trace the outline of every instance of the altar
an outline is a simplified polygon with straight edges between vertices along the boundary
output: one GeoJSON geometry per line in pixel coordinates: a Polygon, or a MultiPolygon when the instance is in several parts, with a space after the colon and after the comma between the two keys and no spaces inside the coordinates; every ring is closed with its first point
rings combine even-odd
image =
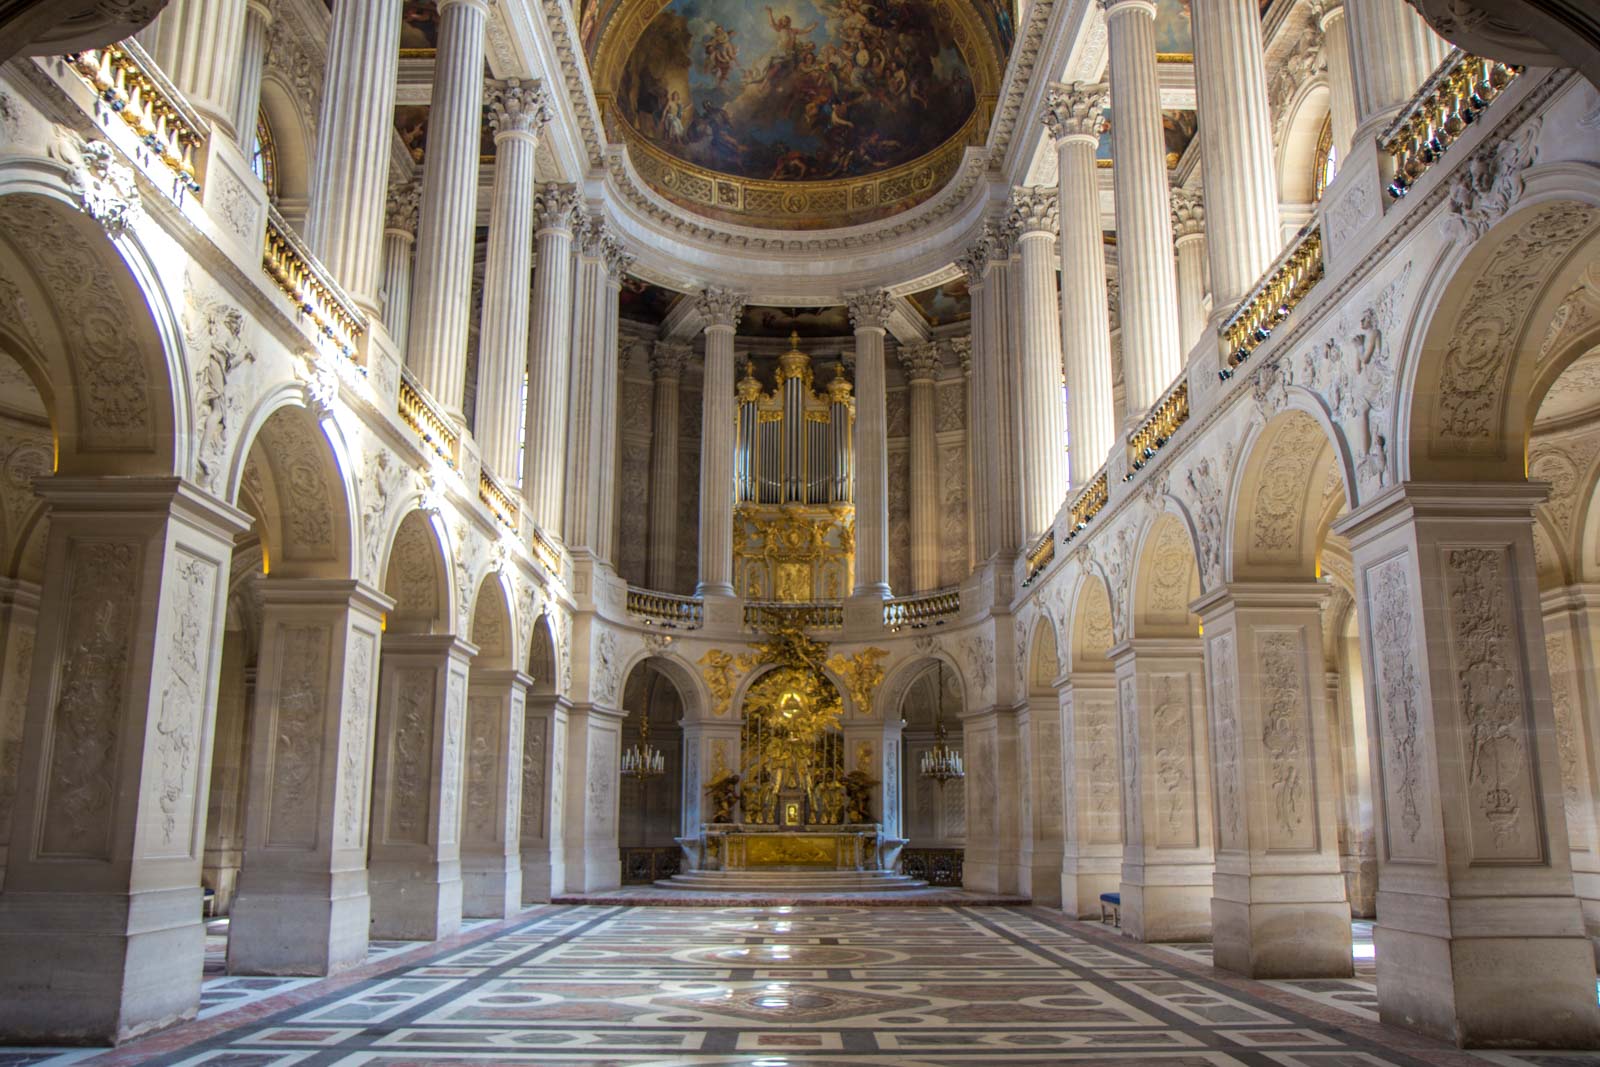
{"type": "Polygon", "coordinates": [[[903,841],[886,836],[878,823],[842,824],[800,828],[724,823],[703,825],[700,835],[678,839],[692,870],[780,870],[859,871],[892,870],[903,841]]]}

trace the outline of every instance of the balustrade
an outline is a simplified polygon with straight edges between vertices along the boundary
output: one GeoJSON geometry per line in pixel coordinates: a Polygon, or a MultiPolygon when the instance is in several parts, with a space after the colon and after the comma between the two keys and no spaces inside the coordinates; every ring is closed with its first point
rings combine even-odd
{"type": "Polygon", "coordinates": [[[886,600],[884,604],[884,626],[894,633],[904,628],[921,629],[933,625],[942,625],[950,618],[957,616],[960,611],[960,588],[949,588],[930,592],[886,600]]]}
{"type": "Polygon", "coordinates": [[[126,124],[174,175],[173,197],[178,200],[185,191],[198,194],[202,187],[194,159],[207,140],[204,123],[133,39],[100,48],[71,53],[65,57],[70,68],[95,91],[100,101],[126,124]]]}
{"type": "Polygon", "coordinates": [[[1021,584],[1025,588],[1031,585],[1055,558],[1055,542],[1054,527],[1044,533],[1041,537],[1028,551],[1025,556],[1026,576],[1021,584]]]}
{"type": "Polygon", "coordinates": [[[1469,55],[1455,48],[1378,140],[1394,162],[1394,176],[1387,187],[1390,196],[1400,199],[1465,130],[1522,71],[1520,67],[1469,55]]]}
{"type": "Polygon", "coordinates": [[[844,623],[843,603],[836,601],[819,601],[798,603],[766,601],[749,601],[744,604],[743,618],[746,627],[764,631],[787,627],[799,627],[803,629],[841,629],[844,623]]]}
{"type": "Polygon", "coordinates": [[[520,515],[520,503],[518,497],[504,487],[488,468],[480,468],[479,489],[480,500],[488,507],[500,523],[513,531],[517,531],[520,515]]]}
{"type": "Polygon", "coordinates": [[[401,419],[438,455],[454,470],[457,463],[459,439],[456,431],[450,422],[416,382],[408,369],[403,368],[399,392],[398,409],[401,419]]]}
{"type": "Polygon", "coordinates": [[[1086,488],[1074,497],[1069,507],[1070,529],[1063,539],[1063,544],[1068,544],[1081,533],[1109,502],[1109,489],[1107,473],[1102,469],[1086,488]]]}
{"type": "Polygon", "coordinates": [[[1129,439],[1129,471],[1124,480],[1130,480],[1162,448],[1189,418],[1188,385],[1186,380],[1180,380],[1156,406],[1129,439]]]}
{"type": "Polygon", "coordinates": [[[1255,349],[1263,344],[1324,275],[1324,261],[1320,224],[1314,219],[1301,229],[1262,279],[1220,328],[1224,341],[1228,367],[1219,371],[1219,378],[1225,381],[1232,377],[1233,370],[1248,358],[1255,349]]]}
{"type": "Polygon", "coordinates": [[[335,344],[342,355],[354,360],[358,338],[367,330],[367,320],[274,208],[270,208],[266,230],[263,269],[295,305],[297,313],[307,315],[321,334],[335,344]]]}
{"type": "Polygon", "coordinates": [[[699,598],[652,591],[629,586],[626,599],[626,609],[629,615],[640,619],[648,625],[654,625],[670,629],[698,629],[703,626],[704,618],[703,600],[699,598]]]}

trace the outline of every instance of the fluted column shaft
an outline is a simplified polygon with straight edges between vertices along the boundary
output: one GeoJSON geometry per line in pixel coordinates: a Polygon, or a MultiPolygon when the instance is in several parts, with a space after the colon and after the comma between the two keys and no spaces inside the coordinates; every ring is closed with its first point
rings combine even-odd
{"type": "MultiPolygon", "coordinates": [[[[986,557],[983,553],[986,528],[987,487],[977,472],[977,441],[988,425],[981,404],[980,376],[974,373],[973,354],[978,327],[976,313],[978,302],[974,294],[973,303],[972,335],[951,339],[951,345],[960,363],[964,380],[967,421],[965,437],[965,471],[968,490],[967,529],[968,550],[966,563],[969,569],[986,557]]],[[[961,266],[966,273],[970,265],[968,257],[964,257],[961,266]]],[[[969,286],[973,275],[968,272],[969,286]]]]}
{"type": "Polygon", "coordinates": [[[680,403],[679,390],[683,368],[692,351],[689,345],[658,341],[651,352],[650,363],[653,376],[653,402],[651,427],[647,580],[650,589],[677,592],[677,535],[679,511],[678,458],[680,426],[680,403]]]}
{"type": "Polygon", "coordinates": [[[714,288],[701,294],[698,305],[705,327],[705,363],[703,380],[699,552],[699,576],[697,596],[733,596],[732,537],[734,494],[733,467],[736,405],[734,337],[745,303],[744,295],[714,288]]]}
{"type": "Polygon", "coordinates": [[[1444,59],[1449,47],[1404,0],[1347,0],[1349,59],[1353,74],[1357,136],[1373,136],[1410,98],[1444,59]]]}
{"type": "Polygon", "coordinates": [[[909,397],[909,519],[910,569],[913,592],[924,592],[938,588],[940,573],[940,486],[936,432],[937,374],[941,361],[937,344],[900,347],[898,355],[908,381],[909,397]]]}
{"type": "Polygon", "coordinates": [[[1062,345],[1055,242],[1058,196],[1054,190],[1029,189],[1020,191],[1014,199],[1013,218],[1019,228],[1020,265],[1021,385],[1021,462],[1024,478],[1023,516],[1024,536],[1031,540],[1051,525],[1067,489],[1067,464],[1064,446],[1065,412],[1062,390],[1062,345]]]}
{"type": "Polygon", "coordinates": [[[1181,347],[1186,359],[1206,331],[1207,315],[1205,304],[1205,271],[1206,239],[1204,234],[1205,208],[1198,194],[1176,188],[1171,195],[1173,232],[1176,256],[1176,273],[1181,347]]]}
{"type": "Polygon", "coordinates": [[[567,546],[586,549],[596,558],[609,561],[612,538],[609,501],[615,485],[614,469],[618,309],[621,271],[629,260],[600,216],[587,217],[579,233],[574,310],[574,353],[569,408],[565,513],[567,546]]]}
{"type": "Polygon", "coordinates": [[[1214,315],[1225,316],[1247,295],[1275,258],[1281,245],[1270,114],[1266,91],[1259,8],[1255,0],[1195,0],[1192,6],[1199,126],[1206,131],[1201,140],[1204,186],[1210,240],[1206,242],[1209,256],[1214,315]]]}
{"type": "Polygon", "coordinates": [[[522,489],[533,521],[540,530],[555,537],[562,528],[567,434],[568,374],[572,351],[573,229],[574,195],[570,189],[548,185],[536,198],[538,265],[534,277],[528,368],[528,404],[522,489]]]}
{"type": "Polygon", "coordinates": [[[1061,259],[1060,314],[1063,364],[1066,381],[1069,486],[1077,488],[1092,479],[1109,454],[1115,437],[1115,416],[1103,239],[1095,161],[1098,127],[1106,99],[1105,87],[1079,84],[1051,89],[1045,121],[1056,141],[1058,160],[1059,251],[1061,259]]]}
{"type": "Polygon", "coordinates": [[[522,379],[527,370],[530,306],[530,267],[533,255],[535,160],[540,132],[548,118],[542,91],[513,82],[490,95],[490,121],[495,129],[495,160],[493,194],[484,277],[475,429],[485,466],[507,483],[515,478],[522,423],[522,379]]]}
{"type": "Polygon", "coordinates": [[[420,187],[417,181],[389,187],[383,235],[383,280],[380,292],[382,319],[398,349],[404,352],[410,317],[413,255],[416,241],[420,187]]]}
{"type": "Polygon", "coordinates": [[[983,289],[986,319],[983,335],[984,344],[979,371],[984,377],[985,400],[990,406],[991,423],[985,440],[979,442],[982,449],[979,477],[988,478],[989,553],[1011,557],[1022,547],[1022,490],[1019,363],[1017,286],[1011,262],[1012,236],[1008,228],[990,233],[985,243],[988,260],[983,289]]]}
{"type": "Polygon", "coordinates": [[[855,334],[855,364],[857,411],[854,443],[856,467],[855,596],[888,596],[887,444],[885,336],[891,305],[887,291],[873,291],[850,295],[848,307],[855,334]]]}
{"type": "Polygon", "coordinates": [[[463,420],[466,348],[471,314],[471,291],[483,98],[484,36],[488,10],[486,0],[439,0],[440,32],[432,95],[415,268],[415,290],[421,297],[413,301],[407,362],[426,391],[454,419],[463,420]]]}
{"type": "Polygon", "coordinates": [[[1351,65],[1351,52],[1346,8],[1342,2],[1335,2],[1323,8],[1320,13],[1319,24],[1324,34],[1326,60],[1331,99],[1330,103],[1332,134],[1332,141],[1337,161],[1341,166],[1350,151],[1357,122],[1355,96],[1354,75],[1351,65]]]}
{"type": "Polygon", "coordinates": [[[228,135],[242,142],[247,138],[244,129],[236,130],[235,121],[245,40],[246,0],[173,0],[141,39],[149,41],[151,56],[197,111],[228,135]]]}
{"type": "Polygon", "coordinates": [[[1154,28],[1155,4],[1149,0],[1107,0],[1111,94],[1115,118],[1113,129],[1114,181],[1121,303],[1121,321],[1127,422],[1138,422],[1177,376],[1183,366],[1177,325],[1175,269],[1171,246],[1167,178],[1155,55],[1154,28]]]}
{"type": "Polygon", "coordinates": [[[267,49],[267,36],[272,20],[272,13],[265,0],[248,0],[239,57],[238,87],[233,115],[233,122],[237,143],[248,152],[252,145],[260,106],[260,91],[267,49]]]}
{"type": "Polygon", "coordinates": [[[385,208],[384,192],[389,168],[402,5],[401,0],[335,0],[304,234],[312,251],[362,310],[376,317],[380,312],[377,289],[385,208]]]}

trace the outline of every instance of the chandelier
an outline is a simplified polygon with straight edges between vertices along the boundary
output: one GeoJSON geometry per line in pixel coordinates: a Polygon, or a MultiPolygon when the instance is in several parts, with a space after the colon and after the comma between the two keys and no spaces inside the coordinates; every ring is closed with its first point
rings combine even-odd
{"type": "Polygon", "coordinates": [[[940,673],[940,684],[935,706],[935,742],[933,747],[921,755],[920,774],[924,778],[936,781],[941,787],[945,782],[964,778],[964,766],[960,751],[949,746],[947,731],[942,718],[942,664],[938,669],[940,673]]]}
{"type": "Polygon", "coordinates": [[[664,773],[664,753],[650,744],[648,711],[641,711],[641,723],[639,740],[622,754],[622,775],[644,781],[658,776],[664,773]]]}

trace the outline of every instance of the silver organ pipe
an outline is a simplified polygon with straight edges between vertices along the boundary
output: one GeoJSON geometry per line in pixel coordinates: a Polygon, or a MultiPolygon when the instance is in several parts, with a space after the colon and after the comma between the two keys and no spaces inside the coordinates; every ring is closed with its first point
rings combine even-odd
{"type": "Polygon", "coordinates": [[[744,377],[737,384],[738,408],[735,472],[737,500],[747,504],[832,506],[853,504],[854,481],[851,456],[855,404],[841,364],[834,367],[834,377],[823,394],[814,393],[811,359],[798,348],[798,335],[793,335],[790,350],[779,357],[776,388],[767,393],[747,361],[744,377]]]}

